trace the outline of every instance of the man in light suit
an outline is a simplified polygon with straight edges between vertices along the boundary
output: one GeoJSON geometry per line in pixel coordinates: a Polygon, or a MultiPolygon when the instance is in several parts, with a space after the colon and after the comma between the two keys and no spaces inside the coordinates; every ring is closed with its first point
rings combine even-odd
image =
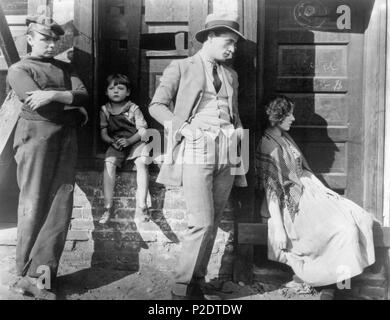
{"type": "Polygon", "coordinates": [[[204,283],[207,268],[220,220],[234,182],[240,186],[246,186],[245,175],[235,175],[234,164],[228,155],[237,145],[234,138],[241,137],[242,126],[238,111],[238,78],[236,72],[223,64],[227,60],[231,59],[236,49],[237,41],[246,39],[239,31],[238,19],[225,14],[210,14],[206,19],[205,28],[196,34],[195,38],[203,44],[202,49],[195,55],[186,59],[173,61],[165,70],[149,108],[150,114],[168,130],[168,150],[157,181],[166,185],[183,186],[183,190],[188,212],[188,227],[182,243],[182,253],[176,270],[172,295],[172,299],[204,299],[200,284],[204,283]]]}

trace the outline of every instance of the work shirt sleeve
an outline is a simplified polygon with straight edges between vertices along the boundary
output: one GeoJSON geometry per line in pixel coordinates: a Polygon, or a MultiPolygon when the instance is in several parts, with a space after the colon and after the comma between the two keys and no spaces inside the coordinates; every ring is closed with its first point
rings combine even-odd
{"type": "Polygon", "coordinates": [[[138,105],[134,104],[133,104],[131,108],[131,110],[134,115],[135,124],[142,141],[145,141],[146,137],[147,131],[148,126],[143,114],[138,105]]]}
{"type": "Polygon", "coordinates": [[[71,73],[71,80],[72,88],[71,92],[73,96],[73,100],[71,104],[71,105],[76,106],[82,106],[86,104],[88,100],[88,93],[84,85],[78,75],[73,71],[71,73]]]}
{"type": "Polygon", "coordinates": [[[28,71],[20,65],[12,65],[8,71],[7,80],[11,87],[22,102],[29,96],[25,93],[32,91],[41,90],[41,89],[38,85],[33,79],[28,71]]]}

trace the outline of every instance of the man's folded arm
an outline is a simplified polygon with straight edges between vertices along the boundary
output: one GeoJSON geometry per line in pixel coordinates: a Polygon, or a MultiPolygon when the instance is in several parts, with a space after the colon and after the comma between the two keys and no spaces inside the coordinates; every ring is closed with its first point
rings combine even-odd
{"type": "Polygon", "coordinates": [[[74,106],[83,106],[87,103],[88,99],[88,93],[84,85],[78,76],[72,73],[71,78],[72,90],[70,91],[72,95],[72,100],[71,105],[74,106]]]}
{"type": "MultiPolygon", "coordinates": [[[[26,93],[37,91],[43,91],[42,90],[25,69],[20,66],[11,66],[8,71],[7,80],[11,87],[15,92],[21,101],[24,102],[29,95],[26,93]]],[[[62,91],[50,90],[53,94],[52,101],[74,106],[81,106],[87,102],[88,98],[88,93],[80,79],[76,76],[72,76],[71,79],[72,86],[72,90],[66,91],[62,91]]]]}
{"type": "Polygon", "coordinates": [[[7,80],[11,87],[22,102],[28,97],[27,92],[41,90],[36,83],[29,74],[28,72],[19,66],[13,66],[10,67],[8,71],[7,80]]]}

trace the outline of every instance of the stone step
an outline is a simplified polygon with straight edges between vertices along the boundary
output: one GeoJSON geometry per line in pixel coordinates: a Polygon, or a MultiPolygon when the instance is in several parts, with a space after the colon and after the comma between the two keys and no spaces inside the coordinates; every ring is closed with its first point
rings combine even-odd
{"type": "MultiPolygon", "coordinates": [[[[172,271],[176,265],[181,246],[182,236],[187,228],[186,207],[181,188],[175,187],[166,188],[155,182],[157,175],[154,171],[150,176],[150,200],[152,219],[149,223],[143,224],[134,221],[134,217],[136,205],[135,195],[136,191],[136,172],[118,172],[115,191],[113,219],[107,224],[103,226],[98,223],[104,210],[102,171],[86,171],[78,172],[74,195],[74,205],[70,227],[62,259],[64,263],[79,268],[84,267],[88,268],[92,265],[122,270],[137,270],[141,265],[151,266],[159,270],[172,271]]],[[[233,261],[234,217],[234,207],[230,202],[225,211],[223,220],[216,239],[216,244],[213,249],[209,267],[211,276],[215,277],[219,274],[228,278],[231,276],[233,261]]],[[[16,242],[16,224],[11,231],[4,232],[3,242],[14,246],[16,242]]],[[[0,229],[0,240],[2,234],[0,229]]]]}
{"type": "Polygon", "coordinates": [[[264,283],[271,283],[276,281],[281,282],[286,282],[291,281],[293,276],[293,272],[291,271],[283,270],[288,268],[281,269],[284,267],[278,266],[280,267],[272,266],[254,266],[253,269],[253,277],[254,281],[256,281],[264,283]]]}

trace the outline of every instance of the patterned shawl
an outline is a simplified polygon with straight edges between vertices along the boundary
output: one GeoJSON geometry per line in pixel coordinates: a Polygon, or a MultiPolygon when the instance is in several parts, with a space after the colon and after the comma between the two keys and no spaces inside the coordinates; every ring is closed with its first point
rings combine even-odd
{"type": "Polygon", "coordinates": [[[287,144],[282,137],[286,138],[290,143],[294,145],[301,154],[303,166],[307,169],[311,171],[299,148],[287,133],[283,133],[283,137],[274,136],[270,131],[266,130],[256,150],[256,161],[255,165],[257,185],[258,189],[268,195],[274,193],[278,199],[282,209],[287,208],[293,222],[298,210],[300,198],[303,192],[303,186],[300,180],[301,170],[302,170],[298,164],[296,159],[287,144]]]}

